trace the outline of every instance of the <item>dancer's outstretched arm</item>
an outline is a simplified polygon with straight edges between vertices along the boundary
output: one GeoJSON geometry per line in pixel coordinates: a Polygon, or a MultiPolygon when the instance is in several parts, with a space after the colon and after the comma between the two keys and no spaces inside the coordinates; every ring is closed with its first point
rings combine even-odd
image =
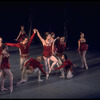
{"type": "Polygon", "coordinates": [[[43,44],[44,40],[41,36],[38,30],[37,31],[37,35],[43,44]]]}
{"type": "Polygon", "coordinates": [[[69,64],[67,63],[65,63],[60,66],[61,67],[54,68],[54,70],[57,70],[63,68],[69,64]]]}
{"type": "Polygon", "coordinates": [[[28,45],[30,45],[36,33],[36,30],[35,32],[33,28],[33,33],[31,37],[30,38],[29,43],[28,41],[28,45]]]}

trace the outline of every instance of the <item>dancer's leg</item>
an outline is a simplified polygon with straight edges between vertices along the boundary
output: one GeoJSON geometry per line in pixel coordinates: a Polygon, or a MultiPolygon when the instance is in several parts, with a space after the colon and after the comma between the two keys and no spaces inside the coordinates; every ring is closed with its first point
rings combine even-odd
{"type": "Polygon", "coordinates": [[[81,68],[84,68],[84,62],[83,57],[83,53],[82,51],[80,55],[82,66],[81,64],[81,68]]]}
{"type": "Polygon", "coordinates": [[[86,69],[88,69],[88,68],[85,55],[86,55],[86,51],[83,51],[83,59],[86,69]]]}
{"type": "Polygon", "coordinates": [[[50,60],[54,61],[53,62],[49,71],[50,74],[51,70],[55,65],[56,63],[58,67],[59,67],[59,64],[57,64],[58,62],[58,61],[53,55],[52,57],[51,55],[50,60]]]}
{"type": "Polygon", "coordinates": [[[10,94],[13,90],[13,75],[11,71],[9,70],[11,69],[4,69],[4,72],[9,76],[10,86],[10,94]]]}
{"type": "Polygon", "coordinates": [[[1,91],[4,91],[8,89],[4,88],[5,77],[5,73],[6,72],[2,71],[1,80],[1,91]]]}
{"type": "Polygon", "coordinates": [[[48,67],[48,58],[44,57],[43,56],[44,60],[45,67],[46,73],[46,80],[47,80],[49,76],[48,67]]]}

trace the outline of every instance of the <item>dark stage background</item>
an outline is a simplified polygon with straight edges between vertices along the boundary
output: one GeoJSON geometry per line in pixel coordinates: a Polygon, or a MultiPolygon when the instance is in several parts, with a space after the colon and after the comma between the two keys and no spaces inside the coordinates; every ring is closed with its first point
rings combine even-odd
{"type": "MultiPolygon", "coordinates": [[[[85,33],[85,36],[89,45],[89,50],[100,50],[99,42],[100,30],[100,2],[98,1],[56,1],[36,1],[1,1],[0,4],[0,35],[3,39],[3,42],[15,42],[14,40],[18,35],[20,30],[20,26],[23,25],[25,26],[25,30],[27,34],[29,34],[30,20],[31,18],[32,24],[32,28],[37,28],[40,32],[42,37],[46,37],[45,36],[44,32],[48,31],[50,32],[54,31],[57,37],[58,36],[63,36],[64,32],[64,23],[65,21],[66,25],[68,37],[67,43],[70,48],[74,48],[77,49],[77,40],[79,39],[80,33],[81,32],[85,33]]],[[[34,43],[40,43],[40,41],[37,36],[35,36],[34,43]]]]}

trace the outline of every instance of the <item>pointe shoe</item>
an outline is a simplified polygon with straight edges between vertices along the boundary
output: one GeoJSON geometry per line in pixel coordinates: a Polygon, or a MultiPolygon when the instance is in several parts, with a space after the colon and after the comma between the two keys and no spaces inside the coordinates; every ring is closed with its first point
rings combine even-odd
{"type": "Polygon", "coordinates": [[[20,81],[16,83],[18,84],[17,85],[21,84],[23,82],[20,81]]]}
{"type": "Polygon", "coordinates": [[[27,82],[27,80],[22,80],[18,82],[17,81],[17,85],[21,84],[22,83],[27,82]]]}
{"type": "Polygon", "coordinates": [[[66,77],[61,75],[59,78],[64,78],[66,77]]]}
{"type": "Polygon", "coordinates": [[[10,89],[10,93],[12,93],[13,89],[13,86],[12,86],[8,89],[10,89]]]}
{"type": "Polygon", "coordinates": [[[46,74],[46,80],[48,80],[49,74],[46,74]]]}
{"type": "Polygon", "coordinates": [[[40,79],[39,78],[38,82],[42,82],[44,80],[40,79]]]}
{"type": "Polygon", "coordinates": [[[86,66],[86,70],[88,70],[88,66],[86,66]]]}
{"type": "Polygon", "coordinates": [[[9,89],[6,88],[1,88],[1,91],[5,91],[9,89]]]}

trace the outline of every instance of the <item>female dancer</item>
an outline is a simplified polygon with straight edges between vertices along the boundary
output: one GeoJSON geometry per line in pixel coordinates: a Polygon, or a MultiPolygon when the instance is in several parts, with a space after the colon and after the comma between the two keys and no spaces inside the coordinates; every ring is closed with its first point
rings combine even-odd
{"type": "Polygon", "coordinates": [[[86,60],[86,57],[85,56],[88,48],[88,44],[86,44],[86,39],[84,37],[84,33],[80,32],[80,39],[78,41],[78,52],[80,55],[82,64],[81,68],[84,68],[84,63],[85,65],[86,71],[88,68],[86,60]]]}
{"type": "Polygon", "coordinates": [[[56,55],[57,54],[57,50],[58,50],[55,44],[54,43],[58,38],[59,40],[59,35],[56,39],[55,37],[55,33],[53,32],[51,32],[51,42],[54,42],[52,43],[53,45],[52,51],[53,49],[53,55],[56,55]],[[55,39],[54,40],[54,38],[55,38],[55,39]]]}
{"type": "Polygon", "coordinates": [[[20,69],[22,73],[23,68],[23,64],[25,60],[27,60],[28,57],[29,59],[29,47],[35,35],[35,29],[33,29],[33,33],[29,40],[27,39],[29,38],[23,38],[25,39],[21,42],[19,43],[6,43],[6,45],[13,46],[14,47],[18,47],[20,50],[20,69]]]}
{"type": "Polygon", "coordinates": [[[46,71],[46,81],[48,79],[49,75],[50,64],[50,60],[54,61],[51,66],[52,68],[56,63],[57,65],[58,60],[52,55],[52,48],[51,35],[49,34],[47,34],[46,40],[43,39],[40,34],[38,30],[36,30],[37,32],[37,34],[42,43],[44,48],[43,55],[45,65],[46,71]],[[49,68],[49,69],[48,70],[48,68],[49,68]]]}
{"type": "Polygon", "coordinates": [[[56,68],[52,68],[52,70],[56,70],[64,68],[64,69],[67,73],[66,78],[70,78],[73,77],[72,71],[73,73],[72,66],[76,67],[76,65],[72,63],[72,61],[68,59],[66,54],[62,54],[61,58],[63,61],[62,65],[60,67],[56,68]]]}
{"type": "Polygon", "coordinates": [[[9,57],[10,56],[8,52],[7,51],[8,47],[7,46],[3,46],[2,57],[3,55],[1,66],[2,73],[1,78],[1,91],[4,91],[8,89],[4,88],[5,76],[8,75],[9,77],[10,85],[10,89],[9,87],[10,91],[10,94],[13,90],[13,75],[10,70],[9,57]]]}
{"type": "Polygon", "coordinates": [[[2,56],[2,47],[6,44],[2,43],[2,37],[0,37],[0,78],[2,74],[1,68],[2,56]]]}
{"type": "Polygon", "coordinates": [[[24,63],[24,67],[22,72],[22,76],[21,81],[17,84],[21,84],[22,82],[26,82],[28,79],[28,74],[30,74],[34,72],[36,72],[34,73],[38,72],[38,82],[44,81],[42,80],[41,79],[41,72],[44,74],[46,74],[42,67],[43,67],[43,64],[40,64],[41,60],[42,62],[42,57],[40,56],[38,57],[36,58],[38,59],[31,58],[25,61],[24,63]]]}
{"type": "Polygon", "coordinates": [[[59,41],[58,39],[57,47],[58,51],[57,49],[57,54],[60,58],[65,49],[67,49],[65,39],[65,37],[61,36],[63,37],[60,37],[59,41]]]}
{"type": "Polygon", "coordinates": [[[21,26],[21,29],[18,36],[15,40],[19,42],[21,42],[25,37],[29,38],[28,37],[24,29],[24,26],[21,26]]]}
{"type": "Polygon", "coordinates": [[[2,38],[0,36],[0,66],[1,68],[2,56],[2,47],[6,44],[2,43],[2,38]]]}
{"type": "MultiPolygon", "coordinates": [[[[61,59],[60,59],[63,52],[64,52],[65,48],[67,49],[65,39],[65,37],[60,37],[59,41],[58,39],[57,42],[57,46],[56,44],[57,50],[57,55],[56,53],[59,65],[62,65],[62,63],[61,59]]],[[[61,70],[60,68],[61,74],[60,78],[65,78],[64,73],[64,69],[62,68],[61,70]]],[[[55,42],[54,40],[53,47],[54,47],[55,42]]],[[[51,68],[52,70],[52,67],[51,68]]]]}

